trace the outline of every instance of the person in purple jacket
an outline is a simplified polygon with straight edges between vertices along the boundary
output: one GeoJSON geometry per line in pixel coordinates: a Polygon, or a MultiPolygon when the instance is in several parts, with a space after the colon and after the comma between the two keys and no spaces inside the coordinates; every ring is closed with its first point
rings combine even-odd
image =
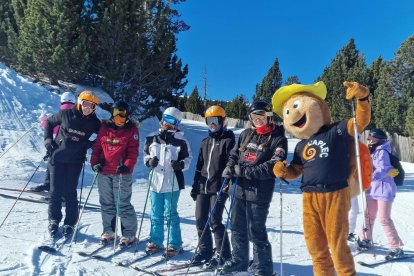
{"type": "Polygon", "coordinates": [[[370,150],[373,164],[373,179],[370,187],[366,192],[367,209],[365,213],[366,231],[362,230],[359,233],[358,246],[363,249],[369,249],[372,245],[372,233],[375,220],[378,216],[383,229],[388,240],[389,251],[386,259],[401,257],[404,253],[402,249],[403,243],[398,234],[391,217],[392,204],[396,195],[397,188],[393,177],[397,175],[398,171],[391,164],[390,158],[391,148],[391,142],[387,140],[387,136],[385,132],[377,128],[371,130],[367,139],[367,143],[370,150]]]}

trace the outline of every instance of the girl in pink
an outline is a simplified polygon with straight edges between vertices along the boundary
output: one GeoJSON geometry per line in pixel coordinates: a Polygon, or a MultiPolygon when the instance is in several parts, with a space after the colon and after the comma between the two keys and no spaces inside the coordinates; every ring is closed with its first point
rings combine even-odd
{"type": "Polygon", "coordinates": [[[379,129],[374,129],[370,131],[368,139],[368,146],[370,150],[374,168],[373,177],[370,188],[366,192],[367,207],[365,217],[367,231],[360,230],[358,244],[361,249],[367,249],[372,246],[372,231],[375,220],[378,214],[379,219],[388,241],[389,251],[386,257],[388,259],[402,256],[404,253],[402,249],[403,243],[400,238],[394,225],[391,215],[392,204],[396,195],[397,188],[393,178],[398,172],[392,166],[390,161],[391,143],[387,139],[385,132],[379,129]]]}

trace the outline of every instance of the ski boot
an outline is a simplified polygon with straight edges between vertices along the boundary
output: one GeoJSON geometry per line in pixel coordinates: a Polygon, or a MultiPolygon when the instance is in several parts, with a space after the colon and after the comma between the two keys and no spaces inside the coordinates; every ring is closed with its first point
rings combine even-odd
{"type": "Polygon", "coordinates": [[[354,243],[358,241],[359,237],[354,233],[349,233],[347,240],[350,242],[354,243]]]}
{"type": "Polygon", "coordinates": [[[211,260],[212,254],[213,253],[208,254],[204,252],[197,252],[197,254],[193,257],[191,261],[190,266],[199,266],[207,263],[211,260]]]}
{"type": "Polygon", "coordinates": [[[42,184],[38,185],[34,187],[30,188],[30,191],[37,192],[48,192],[50,188],[50,185],[46,184],[42,184]]]}
{"type": "Polygon", "coordinates": [[[163,253],[164,257],[169,258],[173,257],[180,253],[182,249],[180,248],[176,248],[169,246],[165,253],[164,254],[163,253]]]}
{"type": "Polygon", "coordinates": [[[212,257],[210,261],[206,263],[206,268],[214,270],[220,266],[224,265],[229,259],[225,259],[222,255],[221,258],[219,252],[216,252],[214,256],[212,257]]]}
{"type": "Polygon", "coordinates": [[[236,262],[233,260],[228,260],[219,271],[218,275],[224,275],[231,274],[235,272],[242,272],[247,271],[248,267],[248,264],[244,264],[240,262],[236,262]]]}
{"type": "Polygon", "coordinates": [[[131,245],[136,242],[136,237],[134,236],[122,236],[120,240],[119,245],[122,247],[127,247],[131,245]]]}
{"type": "Polygon", "coordinates": [[[149,242],[147,245],[145,250],[146,254],[151,255],[164,249],[163,248],[162,246],[159,246],[152,242],[149,242]]]}
{"type": "Polygon", "coordinates": [[[362,251],[369,250],[373,245],[372,241],[367,239],[361,240],[358,238],[357,242],[358,246],[358,250],[362,251]]]}
{"type": "Polygon", "coordinates": [[[114,240],[115,236],[115,233],[112,231],[108,231],[110,232],[104,232],[101,236],[100,240],[102,244],[106,244],[114,240]]]}
{"type": "Polygon", "coordinates": [[[59,222],[54,220],[50,220],[49,222],[48,229],[50,236],[51,237],[55,237],[58,231],[59,227],[59,222]]]}
{"type": "Polygon", "coordinates": [[[67,238],[73,235],[74,231],[74,227],[71,225],[64,225],[63,228],[63,235],[67,238]]]}
{"type": "Polygon", "coordinates": [[[388,255],[384,258],[387,260],[389,260],[402,257],[404,255],[404,251],[400,248],[395,248],[397,249],[392,249],[392,250],[388,252],[388,255]]]}

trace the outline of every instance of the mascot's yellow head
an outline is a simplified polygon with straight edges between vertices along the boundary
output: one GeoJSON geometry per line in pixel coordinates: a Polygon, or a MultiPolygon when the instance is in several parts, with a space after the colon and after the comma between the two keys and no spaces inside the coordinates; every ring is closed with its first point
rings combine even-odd
{"type": "Polygon", "coordinates": [[[331,114],[328,105],[324,100],[327,94],[327,90],[325,84],[321,81],[311,85],[293,84],[279,88],[275,93],[272,98],[273,111],[283,119],[285,129],[296,137],[302,139],[307,139],[320,130],[322,126],[327,125],[331,123],[331,114]]]}

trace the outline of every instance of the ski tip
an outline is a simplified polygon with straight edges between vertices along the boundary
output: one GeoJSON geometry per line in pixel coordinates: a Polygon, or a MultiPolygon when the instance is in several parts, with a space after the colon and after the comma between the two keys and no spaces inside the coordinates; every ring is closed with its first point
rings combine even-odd
{"type": "Polygon", "coordinates": [[[48,246],[40,246],[37,248],[41,251],[49,253],[56,253],[56,249],[52,247],[48,246]]]}

